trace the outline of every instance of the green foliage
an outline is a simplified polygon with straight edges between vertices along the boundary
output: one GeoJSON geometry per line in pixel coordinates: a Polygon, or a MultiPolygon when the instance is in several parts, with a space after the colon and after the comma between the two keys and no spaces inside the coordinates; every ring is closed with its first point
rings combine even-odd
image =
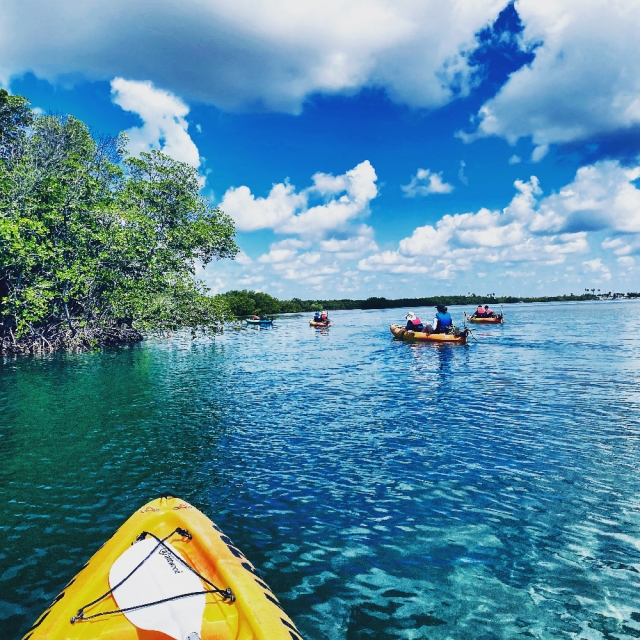
{"type": "Polygon", "coordinates": [[[124,150],[126,139],[94,139],[86,125],[71,116],[35,116],[25,99],[0,90],[0,318],[3,336],[9,332],[18,337],[56,324],[76,327],[125,325],[146,330],[170,330],[185,326],[203,329],[217,329],[231,314],[224,299],[207,297],[205,286],[194,277],[196,264],[236,255],[235,229],[230,218],[206,202],[199,194],[197,170],[155,151],[130,159],[124,150]]]}
{"type": "Polygon", "coordinates": [[[460,295],[438,296],[419,298],[389,299],[375,297],[362,301],[358,301],[361,309],[378,309],[408,307],[434,307],[438,304],[455,305],[504,304],[523,302],[577,301],[596,300],[597,296],[588,294],[579,296],[570,295],[538,297],[491,296],[478,296],[474,294],[464,296],[460,295]]]}
{"type": "Polygon", "coordinates": [[[282,301],[266,293],[244,290],[239,291],[234,290],[221,295],[228,303],[232,313],[237,317],[266,314],[270,315],[284,313],[295,313],[324,310],[357,309],[362,308],[362,301],[354,300],[302,300],[298,298],[282,301]]]}
{"type": "Polygon", "coordinates": [[[6,90],[0,88],[0,158],[6,161],[11,159],[12,155],[20,152],[26,134],[26,130],[33,120],[33,116],[27,100],[21,96],[10,96],[6,90]]]}
{"type": "Polygon", "coordinates": [[[282,313],[282,303],[275,298],[265,293],[245,290],[237,291],[233,290],[226,293],[221,296],[228,304],[233,314],[238,317],[252,315],[273,314],[282,313]]]}
{"type": "MultiPolygon", "coordinates": [[[[240,291],[231,291],[221,295],[227,300],[233,314],[238,317],[264,313],[268,314],[312,312],[320,310],[382,309],[408,307],[434,307],[438,304],[452,305],[505,304],[523,302],[580,301],[597,299],[596,295],[586,294],[578,296],[571,295],[546,297],[524,298],[510,296],[500,297],[491,296],[485,297],[473,294],[466,296],[455,295],[420,298],[387,299],[383,297],[372,297],[365,300],[352,300],[348,299],[332,300],[303,300],[296,298],[285,301],[281,301],[267,294],[251,291],[244,290],[240,291]]],[[[628,294],[630,298],[636,294],[628,294]]]]}

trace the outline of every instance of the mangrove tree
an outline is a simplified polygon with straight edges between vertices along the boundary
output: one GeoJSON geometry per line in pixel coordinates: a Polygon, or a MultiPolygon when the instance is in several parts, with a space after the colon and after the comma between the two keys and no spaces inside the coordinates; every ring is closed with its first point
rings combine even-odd
{"type": "Polygon", "coordinates": [[[231,314],[224,298],[208,296],[204,284],[195,278],[196,266],[237,254],[233,220],[201,198],[197,170],[154,150],[132,158],[126,152],[126,138],[96,137],[85,124],[72,116],[38,115],[24,98],[0,90],[0,351],[4,353],[54,350],[64,348],[89,348],[105,344],[141,339],[143,331],[171,331],[182,327],[215,332],[231,314]]]}

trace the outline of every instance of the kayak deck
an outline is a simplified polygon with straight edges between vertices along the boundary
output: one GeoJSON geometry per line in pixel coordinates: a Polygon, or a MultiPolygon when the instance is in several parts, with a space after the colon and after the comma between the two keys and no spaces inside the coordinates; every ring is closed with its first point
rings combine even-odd
{"type": "Polygon", "coordinates": [[[408,331],[401,325],[393,324],[390,327],[390,331],[396,338],[409,341],[419,341],[437,343],[466,344],[467,340],[467,336],[465,332],[460,333],[457,337],[455,334],[449,334],[433,333],[429,334],[420,332],[408,331]]]}
{"type": "Polygon", "coordinates": [[[317,322],[313,320],[311,320],[309,324],[311,325],[309,326],[322,327],[328,327],[332,326],[330,321],[326,322],[317,322]]]}
{"type": "MultiPolygon", "coordinates": [[[[117,612],[87,620],[69,622],[84,606],[84,617],[116,611],[119,607],[112,594],[93,606],[85,606],[109,591],[109,573],[115,561],[127,551],[142,532],[149,532],[162,539],[179,528],[188,530],[191,539],[178,533],[170,537],[170,544],[192,568],[222,590],[230,588],[235,596],[234,602],[219,593],[207,593],[199,632],[201,640],[301,640],[298,632],[267,585],[260,579],[250,562],[206,516],[184,501],[171,497],[154,500],[135,512],[116,533],[86,564],[24,636],[24,640],[90,640],[100,638],[112,640],[166,640],[174,636],[155,630],[143,630],[133,625],[123,613],[117,612]]],[[[212,588],[202,582],[203,591],[212,588]]]]}

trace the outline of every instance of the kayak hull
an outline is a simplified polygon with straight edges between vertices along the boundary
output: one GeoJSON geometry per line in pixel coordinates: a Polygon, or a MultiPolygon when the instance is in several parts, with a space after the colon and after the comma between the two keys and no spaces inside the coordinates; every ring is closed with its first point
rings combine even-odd
{"type": "Polygon", "coordinates": [[[255,320],[247,319],[244,321],[248,324],[253,325],[271,325],[273,324],[273,320],[255,320]]]}
{"type": "MultiPolygon", "coordinates": [[[[24,636],[23,640],[87,640],[104,637],[110,640],[166,640],[171,637],[158,631],[144,631],[136,627],[120,612],[89,620],[70,621],[80,609],[109,591],[109,572],[114,563],[131,545],[142,531],[147,531],[163,539],[178,527],[188,530],[192,539],[176,534],[171,538],[171,544],[197,572],[222,589],[230,588],[236,597],[234,603],[216,593],[207,593],[200,633],[201,640],[301,640],[293,623],[282,609],[273,593],[258,576],[254,567],[212,521],[194,507],[179,499],[170,497],[154,500],[135,512],[97,552],[64,589],[24,636]]],[[[85,617],[98,613],[114,611],[119,607],[111,594],[106,599],[84,611],[85,617]]],[[[210,588],[203,583],[203,589],[210,588]]]]}
{"type": "Polygon", "coordinates": [[[503,324],[504,320],[503,316],[497,316],[499,317],[490,318],[468,317],[467,320],[472,323],[481,324],[503,324]]]}
{"type": "Polygon", "coordinates": [[[311,320],[309,324],[311,325],[309,326],[320,327],[329,327],[331,326],[331,322],[317,322],[313,320],[311,320]]]}
{"type": "Polygon", "coordinates": [[[404,327],[393,323],[390,327],[390,331],[396,338],[408,341],[415,341],[428,342],[442,344],[466,344],[467,340],[467,335],[463,332],[457,336],[453,334],[443,334],[435,333],[429,334],[420,332],[406,331],[404,327]]]}

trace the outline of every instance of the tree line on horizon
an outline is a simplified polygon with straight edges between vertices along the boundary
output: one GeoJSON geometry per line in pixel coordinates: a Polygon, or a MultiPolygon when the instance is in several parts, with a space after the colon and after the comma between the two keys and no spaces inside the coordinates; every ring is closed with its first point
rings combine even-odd
{"type": "MultiPolygon", "coordinates": [[[[585,301],[598,299],[597,295],[589,293],[574,295],[526,297],[506,296],[453,295],[412,298],[389,299],[382,297],[372,297],[360,300],[356,299],[306,300],[295,298],[288,300],[280,300],[266,293],[248,290],[233,290],[220,295],[229,305],[234,316],[239,317],[254,315],[271,315],[291,313],[313,312],[323,310],[331,311],[338,310],[365,310],[433,306],[438,304],[453,305],[506,304],[563,301],[585,301]]],[[[640,293],[628,293],[628,297],[640,297],[640,293]]]]}

